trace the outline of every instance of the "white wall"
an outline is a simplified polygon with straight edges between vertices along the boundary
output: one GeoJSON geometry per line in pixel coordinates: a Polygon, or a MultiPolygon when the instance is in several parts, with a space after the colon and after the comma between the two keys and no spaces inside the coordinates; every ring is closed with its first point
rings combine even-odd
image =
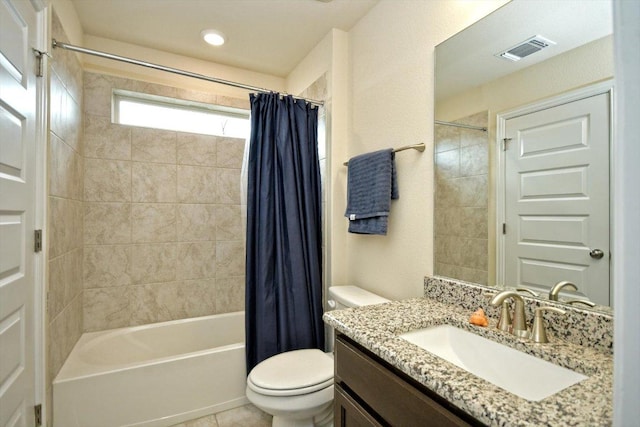
{"type": "Polygon", "coordinates": [[[54,8],[62,26],[71,44],[80,45],[82,46],[84,34],[78,16],[74,7],[70,0],[50,0],[49,2],[54,8]]]}
{"type": "MultiPolygon", "coordinates": [[[[453,0],[422,1],[400,0],[381,0],[349,33],[350,113],[347,157],[379,149],[423,142],[427,144],[426,152],[408,151],[396,155],[400,199],[392,202],[387,236],[368,236],[347,234],[348,223],[345,217],[334,224],[335,233],[341,233],[345,242],[344,246],[334,248],[332,259],[335,277],[343,277],[348,284],[357,285],[386,297],[394,299],[421,296],[423,292],[423,277],[433,271],[433,116],[434,49],[436,45],[506,2],[502,0],[471,1],[453,0]]],[[[346,167],[333,185],[341,188],[346,185],[346,167]]],[[[335,198],[335,210],[344,212],[345,200],[335,198]]]]}
{"type": "Polygon", "coordinates": [[[616,262],[612,268],[615,286],[614,301],[616,319],[614,328],[614,426],[621,427],[637,425],[640,418],[640,367],[640,324],[637,319],[637,312],[640,305],[640,265],[637,260],[640,253],[640,224],[637,219],[640,208],[640,171],[637,166],[640,162],[640,89],[640,49],[640,1],[614,0],[614,30],[617,91],[616,107],[617,113],[617,138],[620,143],[614,155],[614,169],[613,173],[615,206],[613,213],[616,262]]]}
{"type": "Polygon", "coordinates": [[[331,71],[334,31],[330,31],[306,56],[290,73],[286,78],[286,92],[291,94],[298,95],[306,89],[321,76],[325,73],[331,71]]]}

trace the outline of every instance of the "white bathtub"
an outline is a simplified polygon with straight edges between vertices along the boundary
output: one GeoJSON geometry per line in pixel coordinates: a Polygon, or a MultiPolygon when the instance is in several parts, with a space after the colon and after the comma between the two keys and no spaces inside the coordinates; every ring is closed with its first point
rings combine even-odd
{"type": "Polygon", "coordinates": [[[246,404],[245,389],[246,381],[244,339],[244,312],[231,313],[83,334],[53,382],[53,395],[54,427],[168,426],[246,404]]]}

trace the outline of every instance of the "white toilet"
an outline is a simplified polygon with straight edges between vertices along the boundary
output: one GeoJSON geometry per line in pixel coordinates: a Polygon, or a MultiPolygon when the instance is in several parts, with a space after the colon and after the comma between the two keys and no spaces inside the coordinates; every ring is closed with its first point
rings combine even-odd
{"type": "MultiPolygon", "coordinates": [[[[286,352],[271,357],[261,362],[252,369],[247,378],[246,394],[249,401],[265,412],[273,415],[272,427],[321,427],[333,425],[333,405],[334,391],[333,378],[334,370],[332,353],[325,353],[317,349],[305,349],[286,352]]],[[[340,309],[389,302],[389,300],[354,286],[334,286],[329,288],[329,306],[334,309],[340,309]]],[[[328,348],[333,349],[333,332],[328,348]]]]}

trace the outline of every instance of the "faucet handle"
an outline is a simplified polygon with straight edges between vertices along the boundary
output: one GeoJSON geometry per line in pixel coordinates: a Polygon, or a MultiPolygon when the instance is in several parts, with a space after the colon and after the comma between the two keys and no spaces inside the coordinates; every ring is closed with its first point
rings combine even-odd
{"type": "Polygon", "coordinates": [[[582,304],[586,305],[590,307],[595,307],[596,304],[591,301],[587,300],[575,299],[577,300],[568,300],[563,302],[570,305],[578,304],[582,304]]]}
{"type": "Polygon", "coordinates": [[[528,293],[532,296],[537,297],[539,297],[539,293],[535,292],[530,289],[522,287],[520,287],[515,289],[519,292],[524,292],[528,293]]]}
{"type": "Polygon", "coordinates": [[[536,343],[548,343],[549,341],[547,337],[546,330],[543,319],[542,312],[545,311],[553,311],[562,315],[566,313],[564,310],[557,308],[549,306],[541,307],[535,309],[535,314],[532,329],[531,336],[531,340],[536,343]]]}

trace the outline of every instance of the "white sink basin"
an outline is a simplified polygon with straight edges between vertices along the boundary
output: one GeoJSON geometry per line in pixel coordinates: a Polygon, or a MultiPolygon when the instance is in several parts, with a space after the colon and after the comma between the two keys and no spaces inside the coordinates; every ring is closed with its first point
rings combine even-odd
{"type": "Polygon", "coordinates": [[[470,332],[448,325],[440,325],[401,334],[399,337],[416,345],[505,390],[530,401],[539,401],[587,378],[586,376],[482,337],[470,332]]]}

